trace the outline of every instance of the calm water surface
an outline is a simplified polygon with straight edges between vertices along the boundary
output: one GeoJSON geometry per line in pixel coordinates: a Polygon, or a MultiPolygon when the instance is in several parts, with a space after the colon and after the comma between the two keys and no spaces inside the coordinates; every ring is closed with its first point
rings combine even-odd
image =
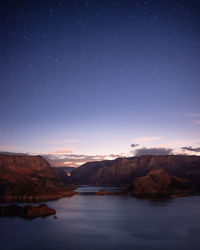
{"type": "MultiPolygon", "coordinates": [[[[53,217],[39,218],[28,220],[16,217],[12,218],[6,217],[0,217],[0,249],[5,250],[9,249],[38,250],[54,249],[79,250],[127,250],[131,249],[142,250],[146,249],[150,250],[155,249],[175,250],[179,249],[196,250],[200,250],[200,197],[192,197],[178,198],[167,200],[161,200],[153,201],[144,199],[140,200],[129,196],[112,195],[106,196],[86,195],[86,190],[80,194],[70,198],[64,198],[56,201],[46,202],[47,205],[57,210],[58,219],[53,219],[53,217]]],[[[92,188],[87,187],[90,192],[92,188]]]]}

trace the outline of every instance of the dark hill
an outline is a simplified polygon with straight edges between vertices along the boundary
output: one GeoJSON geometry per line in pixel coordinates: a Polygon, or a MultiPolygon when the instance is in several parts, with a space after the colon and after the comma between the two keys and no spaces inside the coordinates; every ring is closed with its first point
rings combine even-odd
{"type": "Polygon", "coordinates": [[[185,196],[190,194],[194,192],[194,188],[192,183],[189,181],[185,179],[178,177],[170,175],[164,170],[162,169],[155,169],[151,171],[146,175],[142,177],[137,178],[134,182],[132,188],[133,194],[138,197],[161,197],[174,196],[172,197],[179,196],[185,196]]]}

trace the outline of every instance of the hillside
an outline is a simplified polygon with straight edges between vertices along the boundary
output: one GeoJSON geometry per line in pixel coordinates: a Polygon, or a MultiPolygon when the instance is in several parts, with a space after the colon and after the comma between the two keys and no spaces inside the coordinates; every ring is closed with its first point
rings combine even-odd
{"type": "Polygon", "coordinates": [[[98,162],[90,162],[83,165],[73,170],[69,179],[69,182],[76,184],[98,185],[105,186],[127,186],[133,183],[136,178],[144,176],[152,170],[157,169],[161,169],[165,170],[168,174],[189,180],[197,187],[200,188],[200,157],[198,156],[167,155],[145,155],[145,156],[126,158],[119,158],[114,160],[110,160],[98,162]]]}
{"type": "Polygon", "coordinates": [[[68,194],[70,194],[66,188],[63,184],[56,172],[44,158],[40,156],[24,156],[12,155],[0,154],[0,201],[35,201],[55,199],[60,198],[68,194]]]}

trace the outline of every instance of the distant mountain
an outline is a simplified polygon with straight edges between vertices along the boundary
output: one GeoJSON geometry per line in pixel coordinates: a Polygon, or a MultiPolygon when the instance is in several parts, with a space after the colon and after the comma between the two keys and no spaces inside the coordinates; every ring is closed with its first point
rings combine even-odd
{"type": "Polygon", "coordinates": [[[75,168],[73,167],[68,167],[65,166],[61,167],[53,167],[54,169],[57,173],[59,177],[64,184],[67,184],[68,182],[68,178],[69,180],[68,174],[75,168]]]}
{"type": "Polygon", "coordinates": [[[42,156],[28,156],[16,155],[0,154],[0,201],[35,201],[55,199],[60,198],[66,195],[70,194],[62,182],[57,173],[50,165],[42,156]]]}
{"type": "Polygon", "coordinates": [[[167,174],[187,180],[192,183],[193,189],[200,190],[200,157],[198,156],[167,155],[145,155],[145,156],[125,158],[120,158],[113,160],[108,160],[99,162],[89,162],[73,170],[70,177],[67,181],[76,184],[81,184],[103,186],[120,186],[133,187],[133,183],[139,178],[148,175],[149,172],[156,169],[163,169],[167,174]]]}
{"type": "Polygon", "coordinates": [[[127,192],[136,196],[146,197],[153,196],[174,195],[176,196],[200,193],[200,156],[168,155],[147,155],[138,157],[120,158],[113,160],[109,160],[93,162],[89,162],[77,168],[65,167],[51,167],[47,160],[40,156],[29,156],[0,154],[0,201],[38,201],[55,199],[72,195],[76,192],[71,190],[73,185],[83,185],[110,186],[127,187],[127,192]]]}

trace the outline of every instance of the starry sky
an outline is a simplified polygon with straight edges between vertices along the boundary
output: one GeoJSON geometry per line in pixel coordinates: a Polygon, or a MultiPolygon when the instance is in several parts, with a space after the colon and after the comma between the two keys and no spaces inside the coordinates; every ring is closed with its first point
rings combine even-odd
{"type": "Polygon", "coordinates": [[[53,156],[63,164],[76,166],[88,160],[114,158],[120,155],[131,155],[135,149],[134,143],[139,147],[144,149],[151,148],[173,149],[176,153],[200,154],[200,15],[200,1],[196,0],[97,0],[50,0],[46,1],[32,0],[2,0],[0,11],[0,74],[0,150],[12,152],[28,152],[34,154],[44,154],[53,156]]]}

